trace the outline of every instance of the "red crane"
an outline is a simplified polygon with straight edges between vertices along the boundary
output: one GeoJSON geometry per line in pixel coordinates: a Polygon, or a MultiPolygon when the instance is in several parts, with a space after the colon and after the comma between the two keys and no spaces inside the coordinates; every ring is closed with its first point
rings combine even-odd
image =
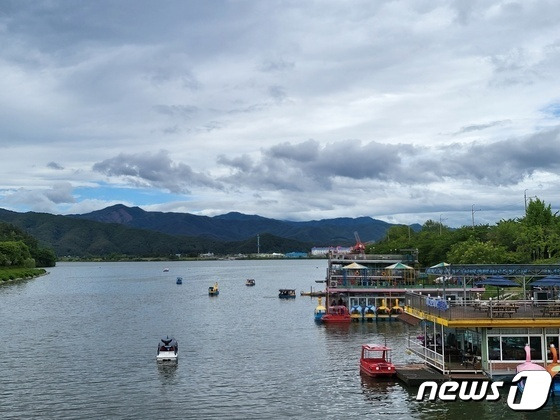
{"type": "Polygon", "coordinates": [[[355,253],[364,254],[365,252],[365,246],[361,241],[359,236],[357,232],[355,230],[354,235],[356,240],[356,244],[352,247],[352,252],[355,253]]]}

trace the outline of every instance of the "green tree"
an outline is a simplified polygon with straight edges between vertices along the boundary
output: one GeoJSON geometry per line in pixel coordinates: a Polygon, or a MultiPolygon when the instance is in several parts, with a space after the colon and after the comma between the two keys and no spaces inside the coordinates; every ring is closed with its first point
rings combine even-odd
{"type": "Polygon", "coordinates": [[[471,238],[466,241],[460,242],[452,246],[447,255],[447,260],[452,261],[457,264],[500,264],[506,262],[507,258],[507,250],[503,247],[494,245],[489,242],[482,242],[474,238],[471,238]]]}
{"type": "Polygon", "coordinates": [[[551,209],[551,205],[546,206],[545,202],[537,198],[530,200],[527,206],[525,217],[522,221],[524,225],[529,226],[550,226],[554,224],[555,219],[556,215],[553,215],[551,209]]]}
{"type": "Polygon", "coordinates": [[[34,261],[31,257],[28,246],[22,241],[5,241],[0,243],[0,261],[3,261],[6,266],[34,266],[34,261]]]}

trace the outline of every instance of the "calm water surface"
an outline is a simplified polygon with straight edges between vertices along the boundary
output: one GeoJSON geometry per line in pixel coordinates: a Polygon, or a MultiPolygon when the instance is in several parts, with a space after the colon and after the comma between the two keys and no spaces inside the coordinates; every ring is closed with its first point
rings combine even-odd
{"type": "Polygon", "coordinates": [[[346,418],[417,418],[421,419],[468,418],[560,418],[560,402],[552,401],[538,413],[519,414],[509,409],[504,397],[498,402],[443,403],[415,402],[416,390],[406,388],[396,381],[377,382],[361,378],[358,367],[361,344],[368,342],[386,343],[395,349],[393,359],[398,363],[416,361],[405,350],[407,335],[417,330],[399,322],[328,327],[314,324],[313,312],[318,300],[299,296],[300,291],[323,286],[314,282],[325,278],[326,260],[300,261],[233,261],[150,263],[60,263],[45,277],[0,286],[0,417],[4,419],[19,418],[112,418],[149,419],[232,418],[236,419],[307,418],[339,419],[346,418]],[[159,337],[167,334],[175,336],[179,343],[179,362],[175,364],[156,364],[155,357],[159,337]],[[298,298],[290,301],[277,299],[278,288],[297,288],[298,298]],[[216,280],[220,284],[220,295],[208,297],[207,290],[216,280]],[[245,278],[256,278],[256,287],[245,287],[245,278]],[[176,276],[183,276],[183,285],[175,285],[176,276]]]}

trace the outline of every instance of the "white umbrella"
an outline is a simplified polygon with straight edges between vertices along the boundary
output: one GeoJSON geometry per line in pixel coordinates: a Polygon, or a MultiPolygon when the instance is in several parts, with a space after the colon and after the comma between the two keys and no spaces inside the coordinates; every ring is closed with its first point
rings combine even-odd
{"type": "Polygon", "coordinates": [[[360,264],[354,262],[350,264],[341,268],[345,269],[364,269],[368,268],[360,264]]]}

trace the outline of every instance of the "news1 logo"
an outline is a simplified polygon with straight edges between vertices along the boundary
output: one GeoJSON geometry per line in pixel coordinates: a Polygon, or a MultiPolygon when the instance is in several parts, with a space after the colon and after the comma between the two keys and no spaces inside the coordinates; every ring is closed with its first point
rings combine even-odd
{"type": "MultiPolygon", "coordinates": [[[[426,381],[420,385],[416,398],[417,402],[424,400],[425,392],[428,391],[427,401],[433,401],[437,399],[444,401],[455,401],[458,399],[462,401],[497,401],[500,397],[499,389],[504,386],[504,382],[474,381],[450,381],[439,384],[433,381],[426,381]]],[[[515,375],[511,383],[508,394],[507,401],[508,406],[513,410],[518,411],[535,411],[541,408],[546,402],[550,393],[550,389],[552,381],[551,375],[546,371],[521,371],[515,375]],[[519,392],[522,395],[518,397],[519,392]]]]}

